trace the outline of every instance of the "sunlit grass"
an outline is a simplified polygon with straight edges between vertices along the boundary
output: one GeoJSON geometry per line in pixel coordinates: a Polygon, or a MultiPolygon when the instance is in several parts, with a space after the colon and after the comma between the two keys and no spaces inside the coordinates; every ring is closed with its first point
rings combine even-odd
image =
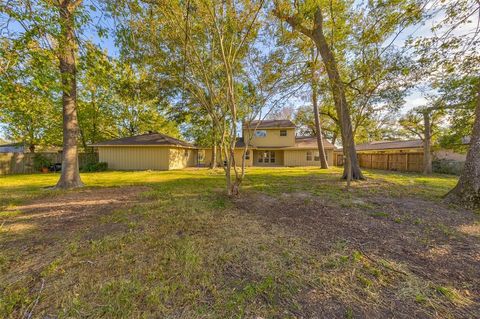
{"type": "MultiPolygon", "coordinates": [[[[248,214],[239,213],[230,199],[225,195],[223,170],[189,169],[177,171],[152,171],[130,172],[112,171],[82,174],[82,179],[89,189],[138,185],[148,187],[134,206],[100,216],[88,227],[122,225],[121,230],[102,233],[89,241],[84,239],[88,228],[69,233],[67,237],[57,238],[51,244],[42,246],[40,252],[24,254],[20,259],[16,249],[0,251],[0,277],[9,279],[0,284],[0,316],[9,317],[25,313],[36,299],[42,281],[46,283],[34,315],[67,317],[116,318],[148,317],[211,318],[253,317],[273,318],[294,317],[301,313],[304,301],[327,302],[332,298],[345,305],[345,317],[356,317],[359,309],[389,307],[385,302],[384,289],[391,289],[404,303],[415,302],[426,311],[434,310],[449,315],[445,302],[450,301],[461,306],[470,305],[470,299],[453,288],[428,283],[408,271],[408,265],[378,256],[376,262],[344,241],[333,243],[330,251],[320,251],[309,245],[308,240],[279,225],[265,223],[248,214]]],[[[258,192],[274,197],[289,193],[304,193],[328,200],[339,207],[363,207],[369,212],[368,203],[361,201],[368,196],[404,196],[438,198],[456,184],[456,177],[438,175],[428,176],[377,171],[365,171],[367,180],[353,183],[350,191],[345,190],[346,183],[340,179],[341,169],[321,170],[317,168],[248,168],[241,193],[258,192]]],[[[64,192],[45,189],[57,182],[58,174],[8,175],[0,178],[0,200],[5,209],[0,212],[0,221],[19,217],[23,213],[14,207],[34,198],[58,195],[64,192]]],[[[382,222],[392,217],[389,212],[377,208],[364,216],[382,222]]],[[[32,229],[24,228],[28,220],[15,226],[16,240],[32,229]]],[[[35,233],[31,237],[39,240],[47,234],[35,233]]]]}
{"type": "MultiPolygon", "coordinates": [[[[341,192],[346,183],[340,179],[341,169],[336,167],[325,170],[310,167],[298,168],[284,168],[248,168],[245,180],[242,186],[246,190],[254,190],[275,194],[286,192],[304,191],[319,195],[323,194],[331,197],[340,196],[350,196],[341,192]]],[[[222,169],[213,170],[205,169],[187,169],[171,171],[112,171],[81,174],[81,178],[87,187],[115,187],[133,185],[153,185],[164,187],[171,185],[177,191],[181,191],[181,184],[194,184],[199,186],[199,190],[209,191],[213,189],[221,189],[225,188],[224,174],[222,169]]],[[[452,176],[435,174],[430,176],[411,173],[401,173],[369,170],[364,172],[367,180],[353,183],[352,188],[354,195],[377,194],[387,193],[392,196],[410,196],[441,197],[455,185],[457,178],[452,176]]],[[[54,186],[59,178],[59,174],[27,174],[23,175],[9,175],[0,177],[0,208],[5,206],[18,204],[25,200],[41,196],[47,196],[53,192],[48,188],[54,186]]]]}

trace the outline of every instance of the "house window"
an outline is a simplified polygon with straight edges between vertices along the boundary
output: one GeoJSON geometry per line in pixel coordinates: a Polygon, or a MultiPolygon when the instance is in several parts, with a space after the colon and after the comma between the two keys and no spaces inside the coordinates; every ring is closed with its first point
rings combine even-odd
{"type": "Polygon", "coordinates": [[[274,163],[276,162],[275,155],[275,151],[264,151],[258,155],[258,162],[267,164],[270,163],[274,163]]]}
{"type": "Polygon", "coordinates": [[[245,154],[245,160],[249,160],[250,158],[250,150],[247,150],[245,154]]]}
{"type": "Polygon", "coordinates": [[[320,161],[320,156],[318,151],[317,150],[314,154],[314,161],[320,161]]]}
{"type": "Polygon", "coordinates": [[[189,151],[187,150],[184,151],[184,156],[187,157],[189,156],[189,151]]]}
{"type": "Polygon", "coordinates": [[[306,161],[312,161],[312,151],[307,151],[306,154],[306,161]]]}
{"type": "Polygon", "coordinates": [[[280,130],[280,136],[287,136],[287,130],[280,130]]]}
{"type": "Polygon", "coordinates": [[[266,130],[259,130],[255,131],[255,137],[266,137],[267,133],[266,130]]]}

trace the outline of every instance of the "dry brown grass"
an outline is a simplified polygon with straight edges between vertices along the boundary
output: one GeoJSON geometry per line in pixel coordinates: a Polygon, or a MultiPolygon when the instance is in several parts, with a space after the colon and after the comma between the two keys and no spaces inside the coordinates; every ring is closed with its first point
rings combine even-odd
{"type": "MultiPolygon", "coordinates": [[[[477,278],[470,278],[476,269],[463,268],[464,279],[451,276],[450,268],[429,269],[419,256],[439,265],[450,258],[454,265],[466,267],[473,261],[478,238],[458,231],[462,226],[475,224],[476,215],[437,204],[426,198],[438,198],[449,178],[417,179],[412,175],[369,174],[374,178],[363,184],[355,184],[351,192],[345,193],[335,170],[318,174],[314,169],[285,169],[281,170],[255,170],[250,172],[243,197],[233,202],[223,195],[221,173],[204,170],[157,173],[107,173],[87,175],[97,187],[75,192],[44,194],[39,185],[24,191],[29,200],[20,204],[22,194],[15,195],[16,208],[11,206],[0,215],[4,225],[0,235],[0,317],[15,318],[31,314],[33,318],[53,317],[130,318],[150,317],[185,318],[287,318],[428,317],[449,318],[474,317],[479,308],[477,278]],[[126,185],[149,185],[145,187],[98,188],[116,183],[126,185]],[[407,200],[398,205],[398,197],[390,194],[395,188],[407,200]],[[419,197],[413,197],[412,184],[421,189],[419,197]],[[399,243],[402,237],[404,241],[392,250],[392,243],[399,243]],[[402,244],[408,251],[401,255],[402,244]],[[33,228],[21,230],[27,224],[33,228]],[[41,198],[30,201],[40,193],[41,198]]],[[[0,198],[11,198],[0,187],[0,198]]]]}

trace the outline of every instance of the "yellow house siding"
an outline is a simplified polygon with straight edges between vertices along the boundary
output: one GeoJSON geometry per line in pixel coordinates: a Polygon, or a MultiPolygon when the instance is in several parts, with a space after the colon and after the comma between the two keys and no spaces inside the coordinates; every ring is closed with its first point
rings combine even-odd
{"type": "MultiPolygon", "coordinates": [[[[239,167],[242,165],[242,157],[244,150],[242,149],[235,149],[234,156],[236,165],[239,167]]],[[[253,160],[253,151],[252,149],[248,149],[250,155],[248,160],[247,158],[245,161],[245,167],[252,166],[253,160]]]]}
{"type": "Polygon", "coordinates": [[[157,170],[169,170],[169,147],[152,147],[144,146],[146,147],[124,146],[117,146],[113,147],[98,147],[99,155],[99,162],[107,162],[109,169],[122,170],[144,170],[148,169],[157,170]]]}
{"type": "Polygon", "coordinates": [[[273,129],[258,129],[257,131],[266,130],[266,137],[256,137],[253,130],[244,130],[244,137],[246,143],[249,137],[252,137],[250,144],[256,147],[280,146],[284,146],[286,147],[295,145],[295,129],[291,128],[292,129],[284,129],[277,128],[273,129]],[[280,136],[280,130],[287,130],[287,136],[280,136]]]}
{"type": "MultiPolygon", "coordinates": [[[[317,149],[307,149],[303,150],[284,150],[284,166],[317,166],[321,163],[318,161],[314,161],[314,155],[312,157],[312,161],[307,161],[306,158],[307,151],[311,151],[313,155],[317,149]]],[[[325,150],[327,157],[327,161],[330,166],[333,165],[333,150],[325,150]]]]}
{"type": "Polygon", "coordinates": [[[181,148],[169,148],[169,169],[181,169],[187,167],[196,165],[196,151],[191,149],[181,148]]]}
{"type": "MultiPolygon", "coordinates": [[[[235,149],[234,157],[237,165],[239,168],[241,165],[242,156],[243,152],[243,149],[237,148],[239,149],[235,149]]],[[[212,149],[205,149],[205,157],[204,166],[210,166],[212,159],[212,149]]],[[[253,150],[249,148],[250,155],[250,159],[245,160],[245,165],[248,166],[252,166],[253,160],[253,150]]],[[[221,164],[221,156],[219,148],[217,151],[217,165],[220,166],[221,164]]]]}
{"type": "MultiPolygon", "coordinates": [[[[210,166],[212,161],[212,149],[210,148],[206,149],[204,149],[205,155],[205,159],[203,164],[206,166],[210,166]]],[[[217,154],[218,156],[218,153],[217,154]]],[[[218,163],[218,160],[217,161],[218,163]]]]}

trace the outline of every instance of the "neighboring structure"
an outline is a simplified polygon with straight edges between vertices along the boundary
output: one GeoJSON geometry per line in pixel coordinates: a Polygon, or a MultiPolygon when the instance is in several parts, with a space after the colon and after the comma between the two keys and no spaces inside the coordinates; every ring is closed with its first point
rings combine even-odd
{"type": "MultiPolygon", "coordinates": [[[[377,141],[356,145],[357,154],[359,158],[360,166],[364,168],[368,168],[403,171],[415,171],[422,172],[424,167],[423,160],[424,147],[421,139],[416,140],[392,141],[377,141]]],[[[432,153],[433,157],[433,161],[451,161],[460,163],[464,162],[466,158],[465,154],[458,153],[450,149],[440,149],[433,147],[432,153]]],[[[335,165],[343,165],[343,155],[340,149],[335,152],[335,165]]]]}
{"type": "MultiPolygon", "coordinates": [[[[158,133],[152,133],[137,136],[118,139],[99,143],[92,145],[98,149],[100,162],[107,162],[110,169],[129,170],[140,170],[147,169],[162,170],[179,169],[191,166],[210,166],[212,158],[212,148],[196,147],[189,143],[158,133]]],[[[249,126],[243,125],[243,136],[236,142],[235,158],[236,164],[240,165],[244,151],[248,143],[245,159],[245,166],[320,166],[319,153],[315,137],[295,137],[295,124],[288,120],[273,120],[271,121],[253,121],[249,126]]],[[[324,145],[328,163],[333,166],[333,152],[335,147],[324,139],[324,145]]],[[[220,152],[218,152],[218,161],[220,161],[220,152]]]]}
{"type": "Polygon", "coordinates": [[[23,153],[25,149],[25,148],[23,143],[9,143],[11,144],[6,144],[0,145],[0,153],[23,153]]]}
{"type": "Polygon", "coordinates": [[[150,133],[131,137],[120,138],[91,145],[99,150],[99,162],[107,162],[110,169],[123,170],[144,170],[148,169],[155,170],[165,170],[178,169],[197,165],[197,148],[193,145],[184,141],[159,133],[150,133]]]}

